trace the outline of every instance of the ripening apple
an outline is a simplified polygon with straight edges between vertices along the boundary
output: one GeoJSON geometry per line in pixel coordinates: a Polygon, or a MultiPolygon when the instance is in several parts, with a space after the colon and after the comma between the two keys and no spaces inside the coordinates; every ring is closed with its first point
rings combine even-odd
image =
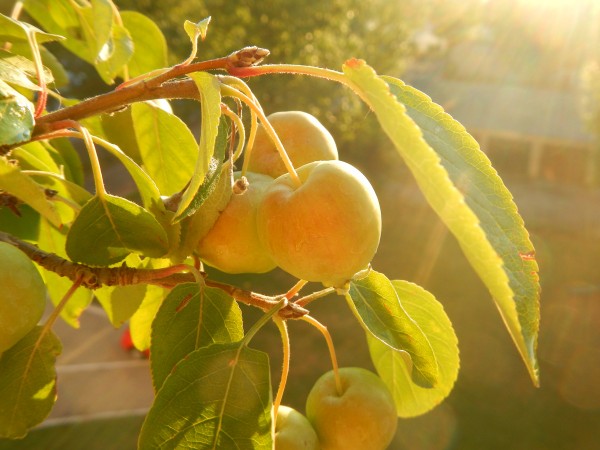
{"type": "MultiPolygon", "coordinates": [[[[267,117],[275,130],[285,149],[295,169],[310,162],[321,160],[338,160],[338,153],[335,141],[327,129],[313,115],[300,111],[285,111],[273,113],[267,117]]],[[[286,173],[286,168],[273,142],[266,132],[263,126],[259,125],[248,165],[248,170],[269,175],[274,178],[286,173]]]]}
{"type": "Polygon", "coordinates": [[[301,183],[298,187],[289,174],[281,175],[269,186],[257,211],[258,234],[263,244],[277,265],[299,279],[321,282],[326,286],[341,287],[358,272],[368,267],[378,247],[381,233],[381,211],[375,192],[366,178],[360,171],[349,164],[341,161],[315,161],[297,169],[301,183]]]}
{"type": "Polygon", "coordinates": [[[33,329],[41,318],[45,307],[46,295],[46,288],[43,280],[37,269],[30,259],[20,250],[11,244],[4,242],[0,242],[0,354],[14,345],[33,329]]]}
{"type": "MultiPolygon", "coordinates": [[[[261,201],[268,186],[274,181],[267,175],[248,172],[246,176],[249,184],[245,192],[241,194],[233,194],[225,209],[221,212],[214,225],[202,239],[197,249],[197,253],[204,262],[224,272],[233,274],[240,273],[264,273],[274,269],[276,265],[262,244],[257,235],[256,217],[257,206],[261,201]]],[[[239,177],[240,173],[236,172],[234,176],[239,177]]]]}
{"type": "Polygon", "coordinates": [[[350,367],[339,369],[342,388],[341,395],[337,391],[333,370],[320,377],[308,395],[306,407],[307,417],[316,430],[322,450],[385,450],[393,439],[397,426],[397,411],[391,394],[382,380],[374,373],[363,368],[350,367]]]}
{"type": "Polygon", "coordinates": [[[280,405],[278,411],[275,428],[275,450],[320,450],[319,442],[315,431],[306,417],[294,409],[287,406],[280,405]]]}

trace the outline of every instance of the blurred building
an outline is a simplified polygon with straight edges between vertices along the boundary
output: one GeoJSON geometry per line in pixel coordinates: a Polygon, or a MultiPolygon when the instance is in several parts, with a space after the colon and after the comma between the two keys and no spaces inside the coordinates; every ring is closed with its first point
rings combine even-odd
{"type": "MultiPolygon", "coordinates": [[[[534,14],[529,2],[513,0],[505,2],[490,2],[482,8],[480,22],[470,30],[470,37],[431,57],[422,59],[413,66],[405,78],[408,83],[427,93],[432,99],[463,124],[478,141],[503,177],[546,181],[563,184],[588,186],[598,184],[600,175],[597,165],[599,147],[592,132],[586,128],[582,110],[581,70],[587,62],[598,56],[600,45],[600,9],[594,1],[554,2],[545,6],[538,3],[534,14]]],[[[431,46],[432,38],[431,30],[415,35],[417,48],[431,46]]],[[[446,44],[442,43],[435,48],[443,48],[446,44]]]]}

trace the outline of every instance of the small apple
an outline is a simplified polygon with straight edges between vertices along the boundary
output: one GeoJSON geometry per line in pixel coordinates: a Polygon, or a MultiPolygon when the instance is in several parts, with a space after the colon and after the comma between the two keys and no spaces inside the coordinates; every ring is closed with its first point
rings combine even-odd
{"type": "Polygon", "coordinates": [[[30,259],[20,250],[11,244],[4,242],[0,242],[0,354],[14,345],[33,329],[41,318],[44,311],[46,298],[46,288],[43,280],[37,269],[30,259]]]}
{"type": "MultiPolygon", "coordinates": [[[[256,216],[257,207],[269,185],[274,181],[267,175],[248,172],[246,176],[249,184],[244,193],[232,195],[228,203],[212,227],[199,243],[197,253],[204,262],[224,272],[233,274],[242,273],[264,273],[273,269],[277,266],[263,246],[257,235],[256,216]]],[[[241,173],[237,172],[233,175],[238,179],[241,173]]]]}
{"type": "Polygon", "coordinates": [[[363,368],[350,367],[339,369],[343,393],[338,394],[333,370],[320,377],[307,397],[306,411],[307,417],[316,430],[322,450],[385,450],[393,439],[397,426],[397,412],[392,396],[385,384],[376,374],[363,368]]]}
{"type": "Polygon", "coordinates": [[[281,175],[269,186],[257,211],[258,234],[265,247],[277,265],[299,279],[321,282],[326,286],[342,287],[355,273],[368,267],[377,249],[381,233],[381,211],[375,192],[366,178],[360,171],[349,164],[341,161],[316,161],[296,169],[302,185],[297,185],[289,174],[281,175]]]}
{"type": "MultiPolygon", "coordinates": [[[[338,152],[334,139],[326,128],[313,115],[300,111],[284,111],[271,114],[267,117],[275,130],[295,168],[299,167],[313,161],[324,160],[338,160],[338,152]]],[[[247,169],[254,172],[263,173],[275,178],[287,172],[284,164],[274,144],[262,125],[259,125],[247,169]]]]}
{"type": "Polygon", "coordinates": [[[315,431],[306,417],[294,409],[287,406],[280,405],[278,411],[275,428],[275,450],[320,450],[319,442],[315,431]]]}

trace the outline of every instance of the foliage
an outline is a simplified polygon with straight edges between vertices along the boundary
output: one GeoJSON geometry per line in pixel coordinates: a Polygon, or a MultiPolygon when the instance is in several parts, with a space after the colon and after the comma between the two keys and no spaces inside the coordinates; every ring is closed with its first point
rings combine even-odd
{"type": "MultiPolygon", "coordinates": [[[[323,2],[311,10],[321,25],[312,32],[311,43],[288,64],[261,65],[268,52],[260,47],[244,47],[227,55],[204,59],[211,50],[210,18],[197,22],[186,21],[180,33],[189,37],[192,50],[180,63],[167,68],[167,45],[158,26],[140,13],[120,12],[110,0],[73,2],[66,0],[25,0],[25,9],[39,27],[3,15],[6,49],[0,70],[2,103],[0,130],[0,205],[11,213],[10,225],[0,229],[0,240],[19,248],[41,267],[56,307],[48,319],[0,356],[0,390],[0,417],[8,417],[0,437],[20,437],[49,414],[57,392],[54,362],[62,347],[51,328],[59,316],[73,326],[90,303],[92,289],[115,327],[130,319],[134,343],[141,349],[149,348],[156,398],[139,435],[139,448],[178,448],[184,442],[198,448],[273,448],[273,424],[286,384],[290,345],[286,322],[304,319],[324,334],[337,375],[337,359],[327,328],[310,315],[310,303],[332,294],[344,296],[366,336],[377,372],[390,391],[401,418],[426,413],[449,395],[458,373],[458,346],[450,320],[434,296],[407,281],[391,280],[364,263],[364,269],[343,282],[301,295],[308,285],[302,280],[280,295],[270,296],[213,280],[204,271],[197,248],[233,195],[244,195],[246,178],[233,179],[233,163],[250,150],[259,120],[270,135],[288,171],[289,182],[300,190],[303,184],[258,100],[279,87],[269,80],[286,75],[349,88],[370,109],[414,175],[428,202],[458,240],[471,265],[490,291],[535,385],[538,381],[536,350],[539,315],[539,289],[534,250],[508,190],[465,129],[423,94],[390,76],[380,76],[364,60],[347,59],[340,72],[316,66],[345,39],[368,55],[382,47],[360,46],[370,29],[329,21],[332,16],[323,2]],[[56,89],[62,70],[58,59],[49,59],[46,43],[55,40],[95,69],[109,91],[87,100],[61,98],[56,89]],[[268,355],[251,347],[253,337],[271,320],[279,327],[285,356],[280,385],[273,395],[268,355]],[[107,193],[97,149],[101,148],[116,157],[133,178],[139,194],[137,202],[107,193]],[[175,97],[195,100],[201,118],[199,138],[164,102],[175,97]],[[91,166],[94,192],[83,188],[82,164],[71,142],[82,142],[91,166]],[[238,302],[257,307],[265,314],[245,332],[238,302]],[[244,79],[268,79],[251,90],[244,79]],[[49,96],[62,104],[54,112],[48,109],[49,96]],[[313,64],[299,66],[297,58],[313,64]]],[[[241,20],[228,19],[235,26],[224,33],[232,40],[253,38],[250,7],[232,10],[241,20]]],[[[303,3],[287,7],[278,19],[266,19],[284,37],[291,18],[307,8],[303,3]]],[[[352,94],[326,89],[330,114],[352,94]]],[[[348,10],[348,17],[367,13],[369,2],[348,10]]],[[[283,60],[287,57],[276,44],[274,54],[283,60]]],[[[330,61],[339,66],[343,57],[336,53],[330,61]]],[[[347,258],[353,249],[345,248],[338,258],[347,258]]],[[[386,11],[391,2],[373,2],[386,11]]],[[[328,228],[334,237],[342,222],[328,228]]],[[[392,65],[381,64],[382,71],[394,70],[392,65]]],[[[380,227],[380,217],[373,220],[372,227],[380,227]]]]}

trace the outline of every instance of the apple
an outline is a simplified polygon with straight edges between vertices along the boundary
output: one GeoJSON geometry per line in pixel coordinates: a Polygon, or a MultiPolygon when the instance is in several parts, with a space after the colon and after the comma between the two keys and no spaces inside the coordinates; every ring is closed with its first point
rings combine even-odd
{"type": "MultiPolygon", "coordinates": [[[[242,273],[264,273],[273,269],[277,266],[263,246],[257,235],[256,216],[257,206],[261,201],[269,185],[274,181],[267,175],[248,172],[246,176],[249,184],[246,190],[240,194],[233,194],[225,207],[210,230],[201,240],[196,252],[205,263],[224,272],[233,274],[242,273]]],[[[239,178],[241,173],[235,172],[234,177],[239,178]]]]}
{"type": "Polygon", "coordinates": [[[257,224],[259,238],[277,265],[299,279],[321,282],[326,286],[341,287],[359,271],[367,268],[377,249],[381,233],[381,212],[377,197],[372,187],[364,175],[350,164],[338,160],[312,162],[297,169],[301,184],[297,185],[288,173],[279,177],[268,187],[257,212],[257,224]]]}
{"type": "Polygon", "coordinates": [[[337,391],[333,370],[320,377],[308,395],[306,406],[307,417],[316,430],[322,450],[385,450],[394,437],[397,426],[397,411],[391,394],[382,380],[374,373],[365,369],[356,367],[339,368],[342,388],[341,395],[337,391]]]}
{"type": "Polygon", "coordinates": [[[46,298],[46,288],[43,280],[34,264],[21,250],[6,242],[0,242],[0,354],[14,345],[33,329],[41,318],[44,311],[46,298]]]}
{"type": "MultiPolygon", "coordinates": [[[[335,141],[327,129],[313,115],[300,111],[285,111],[272,114],[267,117],[275,130],[285,149],[295,169],[310,162],[321,160],[338,160],[338,153],[335,141]]],[[[259,125],[248,163],[248,170],[259,173],[263,173],[275,178],[287,172],[284,164],[273,142],[266,132],[263,126],[259,125]]]]}
{"type": "Polygon", "coordinates": [[[288,406],[280,405],[278,411],[275,428],[275,450],[320,450],[319,442],[315,431],[306,417],[296,410],[288,406]]]}

